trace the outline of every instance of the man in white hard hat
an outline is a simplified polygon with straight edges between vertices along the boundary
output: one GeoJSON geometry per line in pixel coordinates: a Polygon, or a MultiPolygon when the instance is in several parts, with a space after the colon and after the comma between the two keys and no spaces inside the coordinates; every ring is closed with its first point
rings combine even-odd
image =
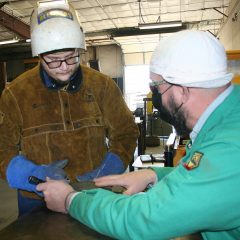
{"type": "Polygon", "coordinates": [[[176,168],[153,168],[130,173],[99,178],[95,180],[97,186],[110,186],[117,185],[124,186],[126,190],[123,195],[100,189],[90,191],[76,192],[67,184],[60,181],[50,180],[37,186],[38,191],[43,191],[48,208],[59,212],[68,213],[81,222],[94,229],[115,239],[171,239],[175,237],[196,233],[201,233],[203,239],[213,240],[218,239],[240,239],[240,214],[239,205],[240,193],[239,189],[240,179],[240,87],[231,85],[232,74],[227,73],[227,64],[225,50],[218,40],[209,33],[191,30],[186,30],[174,34],[165,40],[161,40],[154,52],[151,61],[150,68],[151,88],[153,92],[153,103],[160,112],[163,119],[174,125],[179,134],[189,134],[191,139],[186,146],[186,154],[176,168]],[[150,183],[153,187],[141,194],[136,194],[145,190],[150,183]]]}
{"type": "Polygon", "coordinates": [[[126,104],[118,87],[111,78],[99,72],[80,64],[80,51],[85,48],[84,34],[74,11],[67,1],[42,1],[34,11],[31,18],[31,44],[33,56],[39,56],[40,63],[35,68],[22,74],[11,83],[7,85],[1,96],[0,105],[0,168],[2,176],[6,177],[11,187],[22,190],[18,192],[19,215],[25,214],[44,202],[38,195],[42,196],[41,192],[36,191],[36,184],[40,181],[45,181],[47,176],[56,179],[64,179],[72,182],[90,180],[97,177],[124,172],[127,166],[132,159],[138,135],[138,128],[135,123],[133,116],[126,104]]]}

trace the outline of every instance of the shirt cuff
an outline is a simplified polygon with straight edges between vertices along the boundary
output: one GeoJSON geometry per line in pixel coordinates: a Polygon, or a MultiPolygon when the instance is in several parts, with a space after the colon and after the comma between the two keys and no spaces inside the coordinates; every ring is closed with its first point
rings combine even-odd
{"type": "Polygon", "coordinates": [[[73,200],[78,194],[82,193],[83,192],[74,192],[70,197],[68,203],[66,207],[67,211],[69,211],[70,206],[73,200]]]}

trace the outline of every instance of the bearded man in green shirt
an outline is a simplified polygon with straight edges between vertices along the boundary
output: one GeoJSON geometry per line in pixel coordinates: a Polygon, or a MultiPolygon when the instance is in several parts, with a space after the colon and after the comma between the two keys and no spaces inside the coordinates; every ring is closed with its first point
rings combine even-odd
{"type": "Polygon", "coordinates": [[[194,233],[200,233],[204,239],[213,240],[220,240],[240,239],[240,212],[239,207],[240,193],[239,189],[240,181],[240,88],[231,84],[233,75],[227,72],[227,62],[225,50],[218,40],[209,33],[191,30],[186,30],[174,34],[168,38],[160,41],[153,54],[150,66],[151,89],[153,93],[153,104],[159,111],[162,119],[173,125],[179,135],[190,135],[190,141],[186,146],[186,154],[180,161],[178,166],[173,168],[153,168],[119,175],[115,175],[94,179],[95,184],[100,187],[117,185],[124,186],[127,190],[122,194],[118,194],[102,189],[96,189],[76,192],[68,185],[60,181],[49,180],[37,186],[38,191],[43,191],[48,208],[59,212],[68,213],[74,218],[101,233],[117,239],[168,239],[194,233]],[[149,184],[154,184],[149,190],[144,191],[149,184]]]}

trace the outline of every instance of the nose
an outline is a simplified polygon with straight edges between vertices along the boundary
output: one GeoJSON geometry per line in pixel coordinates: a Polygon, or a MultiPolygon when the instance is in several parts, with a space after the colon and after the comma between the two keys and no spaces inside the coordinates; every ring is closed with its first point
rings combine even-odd
{"type": "Polygon", "coordinates": [[[64,61],[63,60],[60,66],[60,69],[65,70],[69,67],[68,66],[66,62],[64,61]]]}

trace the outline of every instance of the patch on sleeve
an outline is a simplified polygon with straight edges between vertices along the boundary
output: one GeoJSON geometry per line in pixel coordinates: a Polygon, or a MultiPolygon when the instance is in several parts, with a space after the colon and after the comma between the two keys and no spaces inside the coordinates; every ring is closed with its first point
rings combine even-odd
{"type": "Polygon", "coordinates": [[[5,114],[4,113],[0,111],[0,124],[2,124],[4,119],[5,114]]]}
{"type": "Polygon", "coordinates": [[[191,170],[198,167],[202,158],[204,154],[200,152],[195,152],[192,157],[191,159],[184,163],[183,162],[183,166],[188,170],[191,170]]]}

